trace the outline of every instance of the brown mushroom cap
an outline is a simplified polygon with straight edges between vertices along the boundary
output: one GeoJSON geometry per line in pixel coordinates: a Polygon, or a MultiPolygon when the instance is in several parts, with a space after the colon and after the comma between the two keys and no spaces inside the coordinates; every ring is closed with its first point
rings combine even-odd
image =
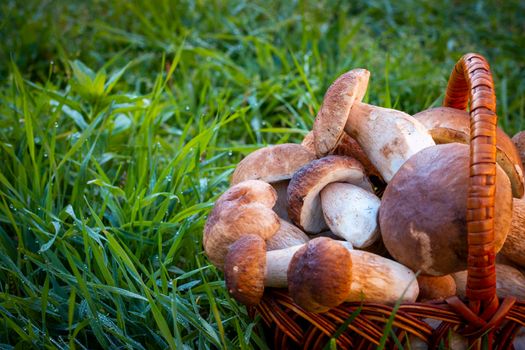
{"type": "Polygon", "coordinates": [[[319,193],[327,184],[335,182],[343,182],[350,183],[372,192],[372,188],[370,183],[366,177],[363,166],[355,159],[347,157],[331,155],[311,162],[300,169],[295,173],[290,182],[288,188],[288,213],[291,220],[299,227],[309,233],[317,233],[327,228],[321,208],[321,203],[319,193]]]}
{"type": "MultiPolygon", "coordinates": [[[[470,118],[469,113],[463,110],[447,107],[439,107],[426,110],[413,116],[428,129],[432,137],[437,144],[441,144],[454,142],[465,143],[469,143],[470,135],[470,118]]],[[[513,196],[517,198],[523,197],[524,191],[523,166],[519,153],[514,143],[504,131],[498,127],[496,134],[497,161],[509,178],[512,184],[513,196]]]]}
{"type": "Polygon", "coordinates": [[[288,269],[288,287],[290,294],[297,303],[308,310],[315,312],[323,312],[342,303],[350,292],[352,277],[351,269],[352,265],[352,260],[348,249],[336,241],[330,239],[325,237],[320,237],[310,241],[309,243],[298,250],[293,257],[288,269]]]}
{"type": "Polygon", "coordinates": [[[240,238],[234,243],[230,247],[225,259],[224,271],[226,286],[230,294],[238,301],[245,305],[252,306],[257,305],[260,301],[263,295],[264,289],[264,282],[266,267],[266,245],[264,240],[260,236],[249,234],[240,238]]]}
{"type": "Polygon", "coordinates": [[[249,180],[236,184],[230,188],[219,197],[215,204],[214,210],[215,212],[215,208],[220,209],[220,206],[227,202],[235,202],[238,204],[246,204],[254,202],[259,203],[270,208],[274,206],[277,200],[277,192],[271,185],[265,182],[257,180],[249,180]]]}
{"type": "MultiPolygon", "coordinates": [[[[391,255],[398,261],[415,271],[421,270],[423,274],[438,276],[447,274],[465,269],[467,261],[467,242],[466,209],[469,167],[469,146],[457,143],[452,143],[427,148],[414,155],[401,167],[387,187],[383,196],[379,216],[380,227],[384,243],[391,255]]],[[[498,167],[496,179],[495,218],[495,250],[500,251],[510,227],[512,212],[512,198],[510,182],[502,169],[498,167]]]]}
{"type": "Polygon", "coordinates": [[[232,176],[232,186],[246,180],[260,180],[270,183],[290,179],[296,170],[316,158],[315,154],[311,153],[303,146],[296,144],[280,144],[278,145],[265,147],[257,150],[251,153],[242,160],[237,166],[232,176]]]}
{"type": "Polygon", "coordinates": [[[354,104],[360,102],[366,93],[370,72],[364,69],[354,69],[340,76],[328,89],[326,93],[321,107],[315,119],[313,128],[316,152],[317,156],[321,157],[330,153],[335,149],[344,133],[344,128],[348,118],[350,110],[354,104]]]}
{"type": "Polygon", "coordinates": [[[256,234],[261,236],[264,240],[268,239],[276,233],[280,226],[279,217],[272,209],[276,200],[276,194],[272,186],[264,182],[256,180],[248,180],[232,187],[228,190],[217,200],[213,209],[208,218],[204,229],[203,240],[204,249],[211,262],[219,269],[223,268],[224,259],[231,244],[245,234],[256,234]]]}

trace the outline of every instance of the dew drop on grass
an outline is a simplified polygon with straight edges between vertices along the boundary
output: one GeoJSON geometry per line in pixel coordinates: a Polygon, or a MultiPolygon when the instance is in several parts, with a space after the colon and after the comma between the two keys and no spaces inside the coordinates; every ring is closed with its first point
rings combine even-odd
{"type": "Polygon", "coordinates": [[[233,154],[233,152],[231,151],[230,152],[229,150],[228,155],[230,158],[233,154]]]}
{"type": "Polygon", "coordinates": [[[190,109],[189,105],[186,105],[185,108],[186,111],[189,111],[190,109]]]}
{"type": "Polygon", "coordinates": [[[167,183],[168,182],[171,182],[172,180],[172,176],[168,175],[166,178],[167,183]]]}
{"type": "Polygon", "coordinates": [[[55,122],[54,125],[55,128],[58,128],[59,126],[58,122],[55,122]]]}
{"type": "Polygon", "coordinates": [[[51,65],[54,65],[54,61],[52,59],[50,62],[51,65]]]}
{"type": "Polygon", "coordinates": [[[47,158],[48,156],[48,154],[46,153],[44,153],[44,157],[47,158]]]}

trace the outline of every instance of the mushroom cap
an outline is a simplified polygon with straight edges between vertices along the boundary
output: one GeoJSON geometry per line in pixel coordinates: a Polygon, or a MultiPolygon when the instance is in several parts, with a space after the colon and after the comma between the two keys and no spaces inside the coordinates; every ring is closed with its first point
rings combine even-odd
{"type": "Polygon", "coordinates": [[[304,166],[295,173],[290,182],[288,188],[288,213],[290,218],[295,224],[306,232],[311,233],[317,233],[327,228],[321,209],[321,203],[319,193],[327,184],[335,182],[344,182],[353,184],[371,192],[373,191],[370,183],[366,177],[363,166],[355,159],[347,157],[331,155],[311,162],[304,166]]]}
{"type": "Polygon", "coordinates": [[[316,312],[324,312],[342,303],[350,292],[350,288],[352,279],[352,261],[351,256],[347,248],[337,241],[324,237],[319,237],[310,241],[296,252],[292,259],[288,268],[288,288],[291,296],[298,305],[309,311],[316,312]]]}
{"type": "Polygon", "coordinates": [[[265,147],[257,150],[251,153],[239,162],[232,176],[231,184],[234,185],[246,180],[260,180],[270,183],[290,179],[297,169],[316,158],[314,153],[309,152],[306,148],[300,145],[288,143],[265,147]]]}
{"type": "MultiPolygon", "coordinates": [[[[470,139],[470,116],[468,112],[463,110],[447,107],[439,107],[426,110],[413,116],[428,129],[432,137],[437,144],[456,142],[468,144],[470,139]]],[[[498,127],[496,133],[497,162],[502,168],[510,179],[514,197],[519,198],[523,198],[524,190],[523,163],[515,143],[510,138],[502,129],[498,127]]]]}
{"type": "Polygon", "coordinates": [[[350,110],[354,104],[362,101],[367,89],[370,72],[364,69],[353,69],[337,78],[333,84],[328,89],[326,93],[321,107],[314,122],[313,128],[316,153],[319,158],[330,153],[335,149],[344,133],[344,128],[349,115],[350,110]]]}
{"type": "Polygon", "coordinates": [[[278,231],[270,238],[266,242],[267,251],[282,249],[302,244],[307,243],[310,239],[304,232],[294,225],[286,221],[287,220],[280,219],[280,227],[278,231]]]}
{"type": "Polygon", "coordinates": [[[379,237],[378,218],[378,213],[380,205],[380,199],[372,193],[354,185],[346,183],[331,183],[324,187],[320,194],[324,219],[332,232],[350,242],[354,247],[361,248],[369,246],[375,242],[379,237]]]}
{"type": "Polygon", "coordinates": [[[229,202],[235,202],[238,204],[246,204],[254,202],[259,203],[270,208],[271,208],[276,204],[277,198],[277,192],[271,185],[263,181],[257,180],[247,180],[233,186],[223,193],[217,200],[214,207],[214,211],[219,210],[224,203],[229,202]]]}
{"type": "Polygon", "coordinates": [[[442,300],[447,297],[452,296],[456,294],[456,284],[454,279],[452,275],[438,276],[431,276],[419,275],[417,278],[419,290],[418,300],[424,301],[435,300],[442,300]]]}
{"type": "MultiPolygon", "coordinates": [[[[379,216],[380,227],[384,243],[391,255],[399,262],[415,271],[420,270],[423,274],[439,276],[466,269],[468,252],[466,214],[467,216],[467,195],[469,171],[469,146],[457,143],[452,143],[427,148],[414,155],[401,167],[387,187],[383,196],[379,216]]],[[[510,227],[512,212],[512,198],[510,181],[501,168],[497,166],[495,209],[495,251],[500,251],[510,227]]]]}
{"type": "Polygon", "coordinates": [[[276,192],[270,184],[257,180],[248,180],[231,187],[218,199],[205,224],[203,236],[203,245],[206,253],[211,262],[219,269],[223,269],[224,258],[227,253],[229,245],[245,234],[258,234],[265,240],[271,237],[280,227],[279,217],[272,209],[276,202],[276,192]]]}
{"type": "Polygon", "coordinates": [[[266,245],[264,240],[257,235],[249,234],[240,238],[231,245],[225,258],[224,271],[226,286],[230,294],[238,301],[245,305],[252,306],[257,305],[260,301],[263,295],[264,289],[264,281],[266,270],[266,245]]]}

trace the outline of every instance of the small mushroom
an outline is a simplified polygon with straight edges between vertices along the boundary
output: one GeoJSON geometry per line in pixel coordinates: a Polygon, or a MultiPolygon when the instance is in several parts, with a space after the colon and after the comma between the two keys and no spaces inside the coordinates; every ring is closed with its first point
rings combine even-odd
{"type": "MultiPolygon", "coordinates": [[[[507,265],[500,264],[496,264],[496,294],[501,298],[512,296],[516,297],[518,299],[525,299],[525,276],[517,269],[507,265]]],[[[466,270],[458,272],[452,274],[457,286],[457,295],[461,297],[466,297],[466,287],[467,271],[466,270]]]]}
{"type": "MultiPolygon", "coordinates": [[[[451,143],[455,142],[468,144],[470,140],[470,114],[466,111],[448,107],[437,107],[415,114],[414,117],[426,127],[437,144],[451,143]]],[[[505,132],[501,129],[497,127],[496,134],[496,147],[497,151],[496,158],[497,162],[502,168],[510,179],[514,198],[522,198],[524,193],[523,165],[517,149],[513,142],[505,132]]]]}
{"type": "Polygon", "coordinates": [[[280,226],[279,216],[271,209],[274,205],[276,200],[275,190],[267,183],[256,180],[249,180],[240,183],[227,190],[216,202],[214,207],[208,218],[204,229],[203,240],[204,249],[209,259],[217,268],[222,269],[229,246],[239,238],[249,233],[258,235],[267,240],[276,233],[280,226]]]}
{"type": "Polygon", "coordinates": [[[315,119],[313,128],[316,152],[318,157],[331,153],[337,146],[345,131],[357,141],[387,183],[393,176],[405,161],[420,150],[435,144],[425,127],[412,117],[404,112],[369,105],[361,102],[366,92],[370,73],[364,69],[354,69],[340,76],[329,88],[324,97],[323,103],[315,119]]]}
{"type": "Polygon", "coordinates": [[[419,287],[419,293],[418,300],[423,302],[427,301],[436,300],[442,300],[448,297],[456,294],[456,284],[454,279],[451,275],[439,276],[433,276],[419,275],[417,279],[419,287]]]}
{"type": "Polygon", "coordinates": [[[278,197],[274,209],[281,218],[288,220],[287,211],[286,191],[289,180],[298,169],[316,158],[315,153],[311,153],[308,149],[300,145],[288,143],[265,147],[257,150],[251,153],[239,162],[232,176],[231,184],[235,185],[243,181],[250,180],[260,180],[272,184],[277,191],[278,197]]]}
{"type": "Polygon", "coordinates": [[[236,300],[248,306],[257,305],[261,300],[265,287],[270,287],[283,288],[287,287],[287,272],[288,266],[295,252],[300,249],[301,245],[286,248],[277,250],[266,251],[266,243],[260,236],[248,234],[242,237],[231,245],[225,259],[224,269],[226,285],[229,292],[236,300]]]}
{"type": "Polygon", "coordinates": [[[363,167],[359,162],[352,158],[332,155],[312,161],[297,171],[293,176],[288,187],[288,213],[291,220],[299,227],[308,233],[318,233],[328,228],[324,220],[319,193],[327,184],[335,182],[343,182],[350,183],[372,192],[372,187],[365,175],[363,167]]]}
{"type": "Polygon", "coordinates": [[[412,302],[416,300],[418,293],[418,287],[415,275],[412,271],[398,263],[364,251],[351,250],[340,241],[336,241],[323,237],[312,240],[302,247],[294,254],[288,269],[288,288],[291,296],[298,305],[311,312],[324,312],[346,301],[360,301],[393,304],[400,299],[405,302],[412,302]]]}
{"type": "Polygon", "coordinates": [[[373,244],[379,237],[378,214],[380,203],[380,199],[372,193],[354,185],[346,183],[331,183],[324,187],[320,192],[322,209],[325,221],[332,232],[350,242],[354,247],[361,248],[367,247],[373,244]]]}
{"type": "Polygon", "coordinates": [[[278,231],[270,238],[266,242],[266,249],[269,251],[273,250],[277,250],[286,248],[307,243],[310,239],[305,233],[294,225],[286,221],[287,220],[280,219],[280,227],[278,231]]]}
{"type": "MultiPolygon", "coordinates": [[[[466,207],[469,170],[469,147],[463,144],[451,143],[427,148],[414,155],[401,167],[387,187],[383,196],[379,216],[380,228],[384,243],[391,255],[399,262],[415,271],[420,270],[423,274],[437,276],[448,274],[466,269],[468,252],[467,239],[466,207]]],[[[512,210],[512,193],[509,179],[501,168],[497,165],[496,180],[494,245],[496,252],[500,250],[510,229],[512,210]]]]}

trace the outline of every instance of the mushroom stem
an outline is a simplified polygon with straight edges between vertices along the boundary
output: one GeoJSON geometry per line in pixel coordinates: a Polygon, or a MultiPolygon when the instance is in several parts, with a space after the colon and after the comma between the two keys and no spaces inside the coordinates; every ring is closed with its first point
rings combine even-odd
{"type": "Polygon", "coordinates": [[[405,161],[409,159],[412,155],[427,147],[436,145],[430,134],[424,126],[413,117],[403,112],[391,109],[383,108],[359,102],[353,104],[344,128],[347,133],[358,141],[370,160],[378,170],[386,182],[390,181],[393,176],[405,161]]]}
{"type": "Polygon", "coordinates": [[[416,300],[419,290],[415,275],[412,271],[400,264],[368,252],[350,249],[342,242],[322,237],[314,239],[298,250],[290,263],[288,274],[289,291],[297,304],[310,311],[317,312],[324,312],[346,301],[365,301],[392,304],[401,299],[406,302],[412,302],[416,300]]]}
{"type": "Polygon", "coordinates": [[[333,233],[343,238],[359,249],[373,244],[379,238],[378,213],[380,205],[380,199],[372,193],[354,185],[345,183],[333,183],[324,187],[321,193],[321,204],[325,221],[333,233]]]}
{"type": "Polygon", "coordinates": [[[287,281],[287,273],[288,267],[293,256],[304,244],[301,244],[283,249],[268,251],[266,254],[266,269],[265,273],[264,282],[265,287],[286,288],[288,284],[287,281]]]}
{"type": "Polygon", "coordinates": [[[525,199],[521,199],[513,198],[513,206],[511,227],[501,251],[503,255],[519,265],[525,267],[525,256],[523,253],[525,250],[525,199]]]}

